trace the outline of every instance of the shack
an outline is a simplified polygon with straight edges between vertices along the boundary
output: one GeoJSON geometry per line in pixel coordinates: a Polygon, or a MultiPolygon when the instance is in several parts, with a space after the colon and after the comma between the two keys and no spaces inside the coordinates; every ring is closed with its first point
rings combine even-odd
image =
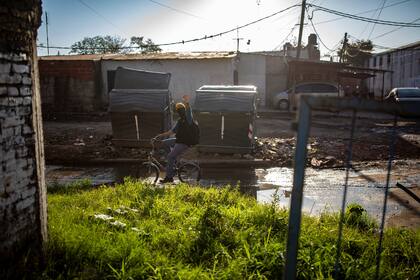
{"type": "Polygon", "coordinates": [[[196,92],[196,99],[193,107],[195,117],[199,124],[200,128],[200,143],[198,146],[198,151],[221,153],[248,153],[252,151],[254,144],[256,110],[257,96],[257,88],[254,86],[208,86],[206,85],[199,88],[196,92]]]}
{"type": "Polygon", "coordinates": [[[142,147],[149,146],[151,138],[164,131],[168,130],[171,126],[172,121],[171,116],[171,106],[172,98],[169,90],[170,74],[168,73],[153,72],[119,67],[116,71],[114,85],[114,89],[110,92],[109,109],[111,120],[114,144],[118,146],[131,147],[142,147]]]}

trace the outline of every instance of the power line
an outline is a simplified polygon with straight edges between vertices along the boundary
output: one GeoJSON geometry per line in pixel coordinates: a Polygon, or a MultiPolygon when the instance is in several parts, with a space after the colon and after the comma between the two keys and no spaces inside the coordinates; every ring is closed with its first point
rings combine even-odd
{"type": "MultiPolygon", "coordinates": [[[[345,18],[341,17],[342,16],[336,18],[328,20],[317,22],[313,23],[316,25],[332,22],[344,19],[345,18]]],[[[399,2],[398,2],[384,6],[384,9],[395,6],[406,3],[407,2],[414,1],[412,0],[404,0],[399,2]]],[[[372,12],[375,12],[379,10],[381,8],[379,8],[375,9],[368,10],[354,14],[356,15],[360,15],[372,12]]]]}
{"type": "Polygon", "coordinates": [[[309,15],[309,12],[307,8],[308,14],[308,18],[311,24],[313,29],[322,45],[328,50],[332,52],[335,51],[326,46],[324,42],[322,40],[313,23],[312,19],[309,15]]]}
{"type": "Polygon", "coordinates": [[[281,43],[277,45],[274,49],[275,50],[279,49],[283,44],[289,37],[293,32],[296,27],[296,25],[294,25],[291,29],[289,33],[287,35],[281,42],[281,43]]]}
{"type": "Polygon", "coordinates": [[[158,5],[166,8],[179,13],[193,17],[198,19],[202,19],[204,18],[195,15],[191,13],[178,9],[165,4],[159,2],[154,0],[147,0],[158,5]]]}
{"type": "MultiPolygon", "coordinates": [[[[299,19],[298,17],[297,23],[293,25],[288,34],[284,38],[273,50],[278,50],[285,42],[294,31],[295,29],[299,24],[299,19]]],[[[295,18],[291,20],[293,21],[288,21],[288,23],[284,25],[289,25],[291,23],[296,21],[296,18],[295,18]]],[[[300,3],[300,0],[295,4],[300,5],[297,3],[300,3]]],[[[299,10],[294,10],[297,11],[299,10]]]]}
{"type": "Polygon", "coordinates": [[[346,13],[335,10],[330,9],[316,5],[309,5],[307,6],[314,7],[316,8],[312,11],[312,15],[315,11],[321,11],[349,18],[356,20],[374,23],[384,25],[396,26],[411,27],[420,27],[420,24],[416,24],[404,22],[390,21],[385,20],[373,19],[365,17],[358,16],[353,14],[346,13]]]}
{"type": "MultiPolygon", "coordinates": [[[[247,27],[282,13],[296,7],[300,6],[299,4],[295,4],[290,6],[286,8],[271,14],[248,23],[242,25],[222,32],[210,35],[206,35],[202,37],[191,39],[178,41],[174,42],[158,44],[154,44],[157,46],[165,46],[178,45],[192,42],[196,42],[209,39],[216,37],[218,37],[247,27]]],[[[92,49],[96,50],[107,49],[105,48],[77,48],[65,47],[61,46],[53,47],[50,46],[50,48],[59,49],[70,49],[68,50],[74,49],[83,50],[81,49],[92,50],[92,49]]],[[[139,49],[140,47],[127,46],[123,46],[118,49],[139,49]]],[[[40,45],[37,47],[41,48],[45,48],[44,46],[40,45]]]]}
{"type": "Polygon", "coordinates": [[[79,4],[80,3],[87,8],[107,22],[107,23],[111,25],[119,31],[124,33],[125,32],[120,29],[122,28],[120,28],[107,18],[98,12],[93,8],[86,3],[82,0],[78,0],[79,4]]]}
{"type": "MultiPolygon", "coordinates": [[[[360,32],[359,37],[363,37],[362,36],[368,28],[371,23],[366,23],[366,24],[362,31],[360,32]]],[[[371,17],[373,18],[376,14],[378,10],[376,9],[375,9],[370,17],[371,17]]]]}
{"type": "Polygon", "coordinates": [[[210,35],[205,35],[204,37],[192,39],[169,43],[158,44],[158,46],[165,46],[182,44],[204,40],[219,36],[221,36],[235,31],[249,26],[267,19],[282,13],[295,7],[299,6],[301,5],[295,4],[284,9],[264,17],[258,19],[243,25],[224,31],[223,32],[210,35]]]}
{"type": "MultiPolygon", "coordinates": [[[[386,2],[386,0],[383,0],[381,7],[381,9],[379,11],[378,15],[376,19],[379,19],[383,9],[386,2]]],[[[368,37],[369,40],[375,28],[376,24],[377,23],[374,23],[368,37]]]]}
{"type": "MultiPolygon", "coordinates": [[[[401,29],[405,27],[398,27],[394,29],[387,32],[381,34],[371,39],[377,39],[392,33],[401,29]]],[[[410,23],[412,23],[416,22],[420,20],[420,18],[418,18],[414,20],[410,23]]]]}

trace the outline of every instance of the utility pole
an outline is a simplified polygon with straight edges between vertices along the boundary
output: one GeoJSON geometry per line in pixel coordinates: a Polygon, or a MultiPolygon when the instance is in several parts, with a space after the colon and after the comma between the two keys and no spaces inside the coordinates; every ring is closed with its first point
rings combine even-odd
{"type": "Polygon", "coordinates": [[[239,53],[239,44],[240,40],[242,40],[245,38],[239,38],[239,28],[237,28],[237,37],[233,39],[237,41],[237,47],[236,52],[239,53]]]}
{"type": "Polygon", "coordinates": [[[298,40],[297,53],[296,58],[298,59],[300,58],[301,50],[301,45],[302,37],[304,22],[305,12],[306,4],[306,0],[302,0],[301,15],[300,20],[299,33],[298,40]]]}
{"type": "Polygon", "coordinates": [[[342,49],[340,55],[339,61],[340,63],[344,62],[344,55],[347,45],[348,40],[347,37],[347,32],[345,32],[344,37],[342,49]]]}
{"type": "MultiPolygon", "coordinates": [[[[297,48],[296,59],[298,60],[300,59],[302,43],[302,37],[304,22],[305,13],[306,5],[306,0],[302,0],[301,14],[300,18],[300,22],[298,40],[298,44],[297,48]]],[[[292,74],[293,79],[292,82],[292,92],[291,97],[292,95],[291,101],[289,105],[289,109],[290,111],[291,107],[296,107],[297,102],[295,93],[296,87],[296,71],[298,66],[297,65],[299,64],[295,64],[292,74]]],[[[290,257],[293,258],[295,257],[290,257]]]]}
{"type": "Polygon", "coordinates": [[[46,28],[46,32],[47,48],[47,55],[49,55],[49,43],[48,28],[48,17],[47,12],[45,12],[45,16],[46,28]]]}
{"type": "MultiPolygon", "coordinates": [[[[290,213],[295,213],[295,216],[290,215],[289,219],[286,250],[286,260],[284,270],[283,279],[286,280],[296,279],[298,245],[299,241],[300,230],[301,214],[300,209],[296,212],[296,204],[300,204],[302,201],[302,197],[298,195],[295,191],[293,191],[291,201],[296,202],[295,205],[291,204],[290,213]]],[[[300,22],[298,42],[296,59],[299,60],[301,51],[301,45],[304,21],[306,5],[306,0],[302,0],[302,4],[300,22]]],[[[296,77],[297,63],[293,70],[293,77],[292,98],[293,102],[289,106],[289,111],[292,106],[295,107],[297,103],[295,91],[296,91],[296,77]]],[[[305,111],[299,111],[299,118],[305,119],[305,111]]],[[[304,128],[307,124],[303,124],[304,128]]],[[[294,182],[295,184],[295,177],[294,182]]]]}

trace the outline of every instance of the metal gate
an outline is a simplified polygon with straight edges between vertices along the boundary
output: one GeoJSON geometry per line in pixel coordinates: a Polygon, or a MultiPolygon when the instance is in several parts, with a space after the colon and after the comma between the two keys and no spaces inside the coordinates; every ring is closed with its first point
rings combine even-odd
{"type": "MultiPolygon", "coordinates": [[[[338,231],[334,272],[336,279],[340,273],[340,262],[344,216],[347,198],[349,173],[352,168],[352,156],[353,140],[357,114],[362,111],[374,113],[385,113],[393,115],[393,126],[391,130],[388,155],[386,181],[384,188],[382,213],[380,221],[379,238],[376,256],[376,264],[375,279],[379,279],[383,236],[390,184],[390,177],[392,169],[392,163],[395,153],[397,121],[399,114],[409,114],[411,117],[420,118],[420,112],[410,104],[399,104],[379,102],[374,100],[354,99],[349,99],[326,97],[318,97],[301,95],[298,115],[297,132],[297,139],[295,155],[295,162],[289,219],[286,260],[284,275],[284,279],[296,279],[299,236],[301,224],[303,192],[305,173],[307,158],[307,147],[313,111],[351,111],[351,125],[345,165],[345,176],[338,231]]],[[[419,202],[417,197],[407,189],[400,185],[397,185],[419,202]]]]}

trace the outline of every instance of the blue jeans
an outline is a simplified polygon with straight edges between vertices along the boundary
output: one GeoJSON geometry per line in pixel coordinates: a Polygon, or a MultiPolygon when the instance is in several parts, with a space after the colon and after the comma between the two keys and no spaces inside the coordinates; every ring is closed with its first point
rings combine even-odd
{"type": "Polygon", "coordinates": [[[170,138],[163,140],[163,148],[167,153],[167,159],[166,174],[166,178],[173,178],[175,175],[175,168],[177,160],[180,156],[188,150],[189,146],[179,143],[175,143],[176,139],[174,138],[170,138]]]}

